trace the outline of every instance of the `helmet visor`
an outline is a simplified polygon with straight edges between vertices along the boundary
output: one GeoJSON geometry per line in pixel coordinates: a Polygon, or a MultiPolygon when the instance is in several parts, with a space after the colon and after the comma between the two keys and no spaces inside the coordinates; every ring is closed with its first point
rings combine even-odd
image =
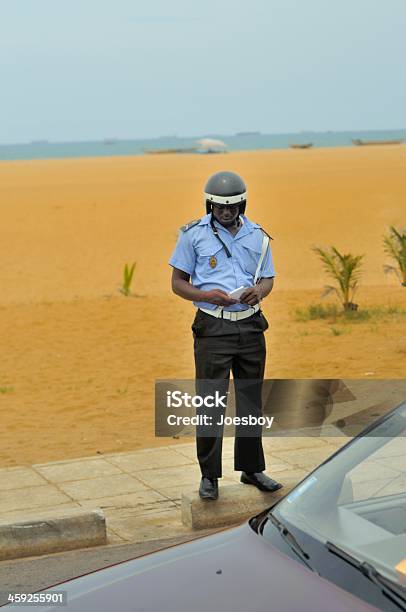
{"type": "Polygon", "coordinates": [[[205,201],[209,201],[210,203],[227,205],[232,204],[239,204],[243,201],[247,199],[247,192],[237,195],[229,196],[220,196],[208,193],[204,193],[204,197],[205,201]]]}

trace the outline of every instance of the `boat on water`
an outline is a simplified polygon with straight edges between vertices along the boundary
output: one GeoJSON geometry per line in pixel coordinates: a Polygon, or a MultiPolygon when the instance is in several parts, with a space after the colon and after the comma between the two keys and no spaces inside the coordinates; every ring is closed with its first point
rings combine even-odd
{"type": "Polygon", "coordinates": [[[186,148],[173,148],[151,149],[144,149],[144,153],[149,154],[186,154],[195,153],[204,154],[223,153],[227,152],[227,144],[220,140],[209,138],[205,138],[197,140],[197,146],[186,148]]]}
{"type": "Polygon", "coordinates": [[[352,143],[357,146],[379,145],[386,145],[401,144],[403,141],[403,139],[399,139],[377,140],[368,140],[356,139],[352,139],[352,143]]]}
{"type": "Polygon", "coordinates": [[[196,147],[191,147],[193,148],[178,148],[156,149],[144,149],[144,153],[149,154],[177,154],[194,153],[198,152],[196,147]]]}
{"type": "Polygon", "coordinates": [[[294,144],[289,144],[290,148],[297,149],[308,149],[312,147],[313,147],[313,143],[306,143],[302,144],[296,143],[292,143],[294,144]]]}
{"type": "Polygon", "coordinates": [[[197,141],[198,147],[198,152],[204,154],[211,154],[226,153],[228,145],[223,141],[218,139],[210,138],[202,138],[197,141]]]}
{"type": "Polygon", "coordinates": [[[247,137],[260,136],[262,132],[258,131],[244,131],[242,132],[238,132],[234,135],[236,136],[239,137],[247,137]]]}

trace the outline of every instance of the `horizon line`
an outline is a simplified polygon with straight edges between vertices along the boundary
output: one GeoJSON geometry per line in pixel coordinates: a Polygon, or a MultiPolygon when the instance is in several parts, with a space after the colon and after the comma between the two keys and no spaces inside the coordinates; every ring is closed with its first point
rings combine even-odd
{"type": "Polygon", "coordinates": [[[406,131],[406,127],[401,128],[362,128],[342,129],[338,130],[330,129],[317,130],[311,129],[305,130],[274,132],[263,132],[259,130],[243,130],[232,133],[227,133],[213,132],[195,135],[184,135],[172,134],[156,136],[142,137],[132,137],[102,136],[95,139],[73,140],[54,140],[47,138],[38,138],[26,141],[8,142],[0,142],[0,147],[15,146],[19,146],[47,144],[53,145],[64,144],[75,144],[104,143],[110,140],[117,143],[152,140],[169,139],[179,139],[195,140],[210,137],[221,137],[225,138],[242,137],[253,135],[258,136],[275,136],[292,135],[315,134],[345,134],[355,132],[359,133],[364,132],[399,132],[406,131]]]}

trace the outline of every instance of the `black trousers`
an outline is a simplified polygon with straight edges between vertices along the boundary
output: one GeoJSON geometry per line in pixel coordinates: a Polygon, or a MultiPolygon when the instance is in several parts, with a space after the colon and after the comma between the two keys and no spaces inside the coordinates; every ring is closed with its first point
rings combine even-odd
{"type": "MultiPolygon", "coordinates": [[[[245,319],[235,322],[224,319],[218,319],[198,310],[192,328],[194,339],[194,349],[196,376],[196,391],[198,395],[214,394],[216,389],[221,396],[227,392],[231,370],[234,379],[236,406],[236,416],[262,415],[261,395],[266,355],[264,332],[269,326],[261,311],[245,319]]],[[[249,472],[260,472],[266,469],[262,444],[262,426],[236,426],[234,449],[234,469],[249,472]]],[[[219,426],[212,437],[206,430],[198,425],[196,433],[197,455],[203,477],[220,478],[222,474],[222,451],[223,427],[219,426]]],[[[212,413],[217,417],[224,415],[225,409],[217,406],[212,413]]],[[[208,408],[200,408],[197,412],[207,414],[208,408]]]]}

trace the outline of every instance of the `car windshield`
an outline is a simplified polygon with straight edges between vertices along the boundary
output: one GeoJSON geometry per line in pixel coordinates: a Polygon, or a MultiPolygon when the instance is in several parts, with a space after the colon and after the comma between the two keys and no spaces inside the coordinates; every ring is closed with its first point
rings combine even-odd
{"type": "Polygon", "coordinates": [[[286,497],[272,509],[272,514],[290,529],[294,527],[324,544],[332,543],[358,560],[370,564],[383,576],[401,586],[406,587],[406,402],[359,437],[355,438],[348,446],[317,469],[286,497]]]}

